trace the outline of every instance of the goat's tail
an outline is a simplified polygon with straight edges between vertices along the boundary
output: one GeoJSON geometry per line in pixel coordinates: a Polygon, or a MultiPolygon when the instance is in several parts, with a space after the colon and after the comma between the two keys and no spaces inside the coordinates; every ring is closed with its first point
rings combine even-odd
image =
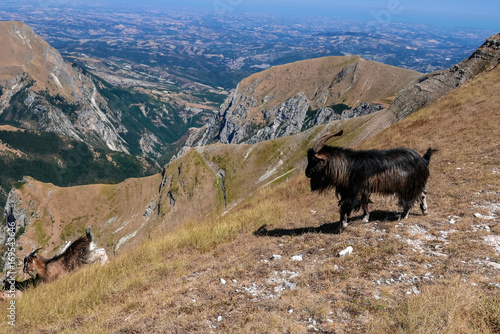
{"type": "Polygon", "coordinates": [[[431,156],[432,156],[432,154],[438,151],[437,149],[433,149],[429,148],[422,158],[426,161],[427,165],[429,165],[431,156]]]}
{"type": "Polygon", "coordinates": [[[86,231],[86,234],[87,238],[91,241],[89,242],[93,242],[94,238],[94,236],[91,230],[91,227],[89,226],[86,231]]]}

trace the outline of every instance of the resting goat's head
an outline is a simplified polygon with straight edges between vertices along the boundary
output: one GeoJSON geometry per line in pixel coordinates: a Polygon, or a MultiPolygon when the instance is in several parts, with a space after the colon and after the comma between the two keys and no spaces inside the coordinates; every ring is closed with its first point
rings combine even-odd
{"type": "Polygon", "coordinates": [[[37,253],[42,248],[38,248],[33,251],[28,255],[24,258],[24,265],[23,272],[28,274],[32,277],[35,277],[38,272],[40,268],[38,268],[40,264],[39,259],[37,253]]]}
{"type": "Polygon", "coordinates": [[[343,129],[337,133],[333,134],[328,132],[323,135],[315,144],[313,148],[309,149],[307,154],[308,162],[305,172],[306,177],[311,179],[310,182],[312,191],[319,190],[324,190],[328,188],[329,184],[326,179],[327,172],[326,169],[328,165],[331,158],[331,154],[323,149],[327,141],[333,137],[337,136],[341,136],[343,133],[343,129]]]}

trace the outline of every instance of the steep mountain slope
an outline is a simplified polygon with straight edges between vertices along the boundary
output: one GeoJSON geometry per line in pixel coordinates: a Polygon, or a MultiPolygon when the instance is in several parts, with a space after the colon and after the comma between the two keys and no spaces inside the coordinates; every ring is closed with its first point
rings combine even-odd
{"type": "Polygon", "coordinates": [[[213,142],[228,143],[252,143],[297,133],[313,126],[337,119],[346,118],[367,114],[387,106],[401,89],[422,75],[417,72],[365,60],[356,55],[347,57],[328,57],[309,60],[274,67],[253,75],[241,81],[233,92],[220,107],[218,116],[200,130],[193,130],[187,144],[193,146],[202,146],[213,142]]]}
{"type": "Polygon", "coordinates": [[[110,150],[145,156],[161,160],[166,153],[165,146],[174,143],[182,137],[189,127],[203,125],[203,119],[213,114],[211,110],[196,108],[185,103],[181,105],[174,100],[166,101],[160,92],[146,94],[145,89],[127,89],[114,86],[94,76],[77,65],[65,61],[62,56],[27,25],[21,22],[0,22],[0,43],[2,47],[0,51],[0,123],[6,123],[33,130],[53,132],[88,144],[93,147],[104,147],[110,150]]]}
{"type": "Polygon", "coordinates": [[[23,22],[0,22],[0,126],[8,125],[23,131],[13,132],[0,127],[0,206],[4,206],[8,193],[13,185],[25,176],[31,176],[42,181],[64,186],[101,182],[117,182],[129,177],[139,177],[159,171],[158,162],[167,161],[175,152],[175,142],[184,135],[189,127],[200,126],[212,111],[166,101],[162,95],[156,95],[144,89],[131,89],[116,87],[94,76],[85,70],[64,60],[61,55],[23,22]]]}
{"type": "Polygon", "coordinates": [[[64,61],[58,51],[51,47],[26,24],[19,22],[0,22],[0,32],[2,48],[0,55],[0,86],[2,90],[0,109],[0,121],[18,121],[28,128],[59,133],[80,141],[91,133],[107,145],[111,150],[127,152],[126,143],[121,137],[115,124],[121,120],[120,112],[110,110],[101,96],[97,94],[97,89],[92,80],[83,74],[81,70],[64,61]],[[59,108],[50,103],[51,97],[61,104],[59,108]]]}
{"type": "MultiPolygon", "coordinates": [[[[429,106],[413,114],[370,139],[358,144],[356,148],[410,147],[422,153],[430,146],[439,150],[431,161],[429,187],[429,216],[422,216],[416,211],[405,221],[394,221],[395,205],[374,197],[372,221],[365,225],[358,218],[341,234],[334,234],[334,224],[338,219],[338,208],[331,192],[325,195],[310,194],[302,169],[296,176],[280,178],[266,187],[262,187],[223,216],[201,215],[162,237],[155,237],[133,250],[127,250],[104,267],[92,266],[51,284],[45,285],[25,294],[16,304],[20,316],[15,329],[24,331],[133,332],[314,332],[406,333],[469,332],[496,333],[500,327],[499,269],[500,265],[500,231],[498,227],[500,194],[500,143],[499,80],[500,66],[488,70],[429,106]],[[341,257],[335,256],[348,246],[354,247],[351,255],[341,257]]],[[[247,176],[242,174],[238,180],[238,169],[253,159],[272,171],[279,158],[285,168],[289,157],[299,159],[290,166],[302,166],[306,148],[327,128],[321,126],[301,134],[253,145],[212,145],[200,151],[193,149],[169,167],[164,188],[179,194],[196,194],[191,186],[215,180],[196,173],[194,167],[213,162],[225,167],[226,193],[247,176]],[[288,147],[296,149],[294,156],[286,154],[288,147]],[[190,163],[179,165],[186,158],[193,159],[190,163]],[[220,148],[220,152],[215,159],[210,156],[220,148]],[[190,171],[184,179],[182,170],[190,171]]],[[[347,128],[346,136],[329,145],[346,145],[368,128],[361,120],[366,119],[376,120],[377,114],[332,123],[328,129],[347,128]]],[[[26,184],[17,194],[22,197],[33,192],[26,184]]],[[[150,179],[156,185],[162,177],[156,176],[150,179]]],[[[229,201],[239,196],[236,189],[229,201]]],[[[9,326],[2,322],[2,330],[9,326]]]]}
{"type": "Polygon", "coordinates": [[[147,158],[137,157],[121,152],[114,152],[105,148],[94,147],[82,142],[50,132],[37,132],[0,124],[0,207],[4,207],[6,203],[8,194],[12,187],[18,187],[23,183],[22,179],[26,176],[30,176],[44,182],[51,182],[60,186],[70,186],[95,183],[117,183],[131,177],[140,177],[153,174],[159,170],[155,162],[147,158]]]}
{"type": "Polygon", "coordinates": [[[483,71],[494,67],[499,63],[500,38],[498,34],[491,37],[475,52],[466,60],[448,69],[435,72],[422,76],[417,73],[372,62],[368,62],[358,57],[328,57],[294,63],[275,67],[253,75],[241,82],[237,88],[219,109],[219,115],[201,129],[192,129],[184,147],[201,146],[214,142],[227,143],[251,143],[293,134],[315,125],[322,124],[338,119],[364,115],[381,109],[390,104],[387,120],[388,124],[394,124],[415,111],[431,103],[470,80],[483,71]],[[392,101],[396,93],[398,98],[392,101]]]}

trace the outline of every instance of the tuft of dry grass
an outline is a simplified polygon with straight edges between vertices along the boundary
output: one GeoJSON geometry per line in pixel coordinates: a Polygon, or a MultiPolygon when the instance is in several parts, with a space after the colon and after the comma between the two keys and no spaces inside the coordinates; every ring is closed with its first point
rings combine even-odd
{"type": "Polygon", "coordinates": [[[500,329],[500,297],[494,293],[487,293],[469,284],[464,283],[462,278],[456,277],[450,280],[423,287],[420,295],[412,295],[397,302],[395,307],[383,311],[381,317],[375,320],[367,329],[372,333],[386,333],[390,332],[403,333],[498,333],[500,329]]]}

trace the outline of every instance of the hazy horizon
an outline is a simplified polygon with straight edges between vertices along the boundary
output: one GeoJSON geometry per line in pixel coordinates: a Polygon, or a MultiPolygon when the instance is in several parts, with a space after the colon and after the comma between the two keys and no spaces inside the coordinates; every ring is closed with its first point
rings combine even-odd
{"type": "Polygon", "coordinates": [[[432,25],[447,27],[488,29],[500,33],[500,0],[486,0],[471,2],[444,0],[440,1],[428,0],[353,0],[348,3],[337,0],[195,0],[143,0],[139,3],[135,0],[89,0],[84,3],[74,0],[40,0],[36,1],[26,0],[0,0],[0,5],[19,6],[24,3],[29,5],[52,8],[60,7],[103,6],[156,6],[165,8],[172,7],[207,10],[219,14],[258,13],[285,16],[316,16],[363,21],[375,26],[380,26],[390,23],[412,23],[432,25]]]}
{"type": "MultiPolygon", "coordinates": [[[[462,27],[486,29],[491,29],[500,32],[500,2],[492,0],[469,2],[445,0],[441,1],[421,0],[417,1],[409,0],[355,0],[348,3],[336,0],[312,0],[308,1],[300,0],[204,0],[143,0],[140,4],[147,4],[213,10],[219,13],[228,13],[249,12],[280,15],[307,16],[323,16],[358,20],[380,24],[396,22],[409,23],[419,23],[450,27],[462,27]]],[[[124,1],[112,0],[104,0],[109,3],[124,3],[124,1]]],[[[135,1],[126,0],[127,3],[137,5],[135,1]]]]}

